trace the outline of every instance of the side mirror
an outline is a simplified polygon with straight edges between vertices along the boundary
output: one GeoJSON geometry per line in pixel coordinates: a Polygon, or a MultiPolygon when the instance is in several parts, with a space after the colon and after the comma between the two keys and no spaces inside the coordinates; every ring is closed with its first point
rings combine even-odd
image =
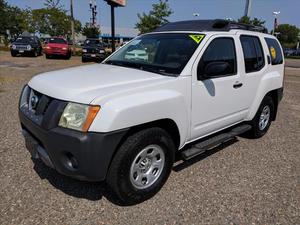
{"type": "Polygon", "coordinates": [[[202,71],[201,70],[199,67],[198,72],[198,78],[199,80],[203,80],[213,78],[224,75],[228,74],[230,72],[231,68],[230,64],[226,62],[218,61],[220,62],[211,62],[206,65],[202,71]]]}

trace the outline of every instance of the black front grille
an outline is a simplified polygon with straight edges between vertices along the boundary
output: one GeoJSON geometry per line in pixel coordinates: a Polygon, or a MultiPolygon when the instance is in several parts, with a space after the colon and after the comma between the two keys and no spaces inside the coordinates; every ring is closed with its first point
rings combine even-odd
{"type": "Polygon", "coordinates": [[[87,53],[98,53],[99,52],[98,49],[94,48],[87,48],[87,53]]]}
{"type": "Polygon", "coordinates": [[[38,92],[32,89],[27,86],[24,90],[21,97],[20,104],[20,109],[22,113],[32,121],[37,124],[47,129],[50,129],[57,126],[60,117],[63,111],[65,106],[67,103],[64,101],[58,100],[38,92]]]}

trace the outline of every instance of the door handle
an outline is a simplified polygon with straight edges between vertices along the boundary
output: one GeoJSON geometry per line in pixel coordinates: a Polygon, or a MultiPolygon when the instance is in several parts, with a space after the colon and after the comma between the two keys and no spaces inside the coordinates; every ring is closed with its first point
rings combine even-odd
{"type": "Polygon", "coordinates": [[[233,85],[233,88],[237,89],[238,88],[242,87],[243,85],[243,83],[237,83],[233,85]]]}

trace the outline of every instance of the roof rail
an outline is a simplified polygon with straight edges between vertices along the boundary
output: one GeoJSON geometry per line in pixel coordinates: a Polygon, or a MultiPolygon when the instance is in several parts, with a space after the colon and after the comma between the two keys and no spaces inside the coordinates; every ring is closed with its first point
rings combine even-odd
{"type": "Polygon", "coordinates": [[[217,19],[213,20],[195,20],[185,21],[173,22],[165,24],[155,30],[155,32],[170,31],[198,31],[202,32],[207,31],[229,31],[233,29],[247,30],[252,31],[267,33],[267,29],[265,27],[246,24],[220,19],[217,19]]]}

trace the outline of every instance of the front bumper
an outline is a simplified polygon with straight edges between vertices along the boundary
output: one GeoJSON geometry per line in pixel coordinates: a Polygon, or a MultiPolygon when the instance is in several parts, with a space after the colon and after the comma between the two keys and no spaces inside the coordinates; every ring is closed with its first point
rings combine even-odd
{"type": "Polygon", "coordinates": [[[35,48],[31,48],[30,50],[24,49],[11,49],[11,52],[17,54],[25,54],[23,55],[28,54],[32,54],[35,50],[35,48]]]}
{"type": "Polygon", "coordinates": [[[60,114],[53,112],[54,108],[51,103],[42,119],[40,119],[40,115],[35,115],[24,107],[19,108],[19,116],[26,146],[33,158],[40,158],[46,165],[55,169],[60,173],[80,180],[97,181],[105,180],[108,169],[112,158],[121,140],[127,132],[127,129],[105,133],[101,133],[89,132],[85,133],[56,126],[60,114]]]}
{"type": "Polygon", "coordinates": [[[48,55],[58,55],[67,56],[69,54],[69,50],[55,49],[57,50],[51,49],[44,49],[44,53],[48,55]]]}
{"type": "Polygon", "coordinates": [[[99,53],[83,53],[82,56],[83,58],[92,60],[93,59],[98,59],[102,60],[105,59],[105,54],[99,53]]]}

